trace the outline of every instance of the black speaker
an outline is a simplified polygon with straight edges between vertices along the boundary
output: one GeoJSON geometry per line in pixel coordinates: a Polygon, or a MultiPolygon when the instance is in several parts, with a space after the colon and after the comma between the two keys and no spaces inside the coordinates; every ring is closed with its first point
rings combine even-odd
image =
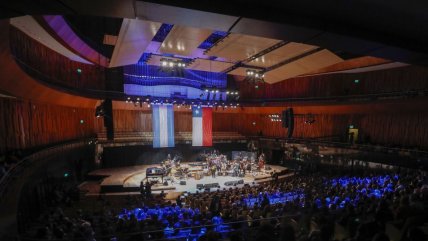
{"type": "Polygon", "coordinates": [[[294,129],[294,113],[292,108],[289,108],[288,111],[288,115],[287,117],[288,123],[287,138],[292,138],[293,133],[294,129]]]}
{"type": "Polygon", "coordinates": [[[288,128],[289,123],[288,122],[288,109],[283,111],[282,112],[281,120],[282,124],[283,129],[284,128],[288,128]]]}
{"type": "Polygon", "coordinates": [[[180,181],[180,185],[186,185],[186,181],[180,181]]]}
{"type": "Polygon", "coordinates": [[[204,189],[204,184],[196,184],[196,188],[199,190],[204,189]]]}
{"type": "Polygon", "coordinates": [[[112,100],[110,99],[106,99],[102,104],[102,105],[104,112],[104,125],[106,129],[107,135],[107,140],[114,140],[114,128],[113,117],[112,104],[112,100]]]}

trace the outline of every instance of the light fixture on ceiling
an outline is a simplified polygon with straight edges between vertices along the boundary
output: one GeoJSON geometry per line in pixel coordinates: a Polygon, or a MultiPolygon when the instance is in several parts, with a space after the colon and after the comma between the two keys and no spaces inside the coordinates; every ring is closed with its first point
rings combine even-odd
{"type": "Polygon", "coordinates": [[[248,82],[256,84],[260,83],[264,83],[264,78],[265,76],[264,71],[257,70],[251,69],[247,69],[246,72],[246,78],[248,81],[248,82]]]}
{"type": "Polygon", "coordinates": [[[175,68],[182,69],[184,69],[186,67],[186,63],[184,61],[180,60],[176,60],[165,58],[161,58],[160,61],[160,65],[162,68],[166,68],[172,70],[175,68]]]}

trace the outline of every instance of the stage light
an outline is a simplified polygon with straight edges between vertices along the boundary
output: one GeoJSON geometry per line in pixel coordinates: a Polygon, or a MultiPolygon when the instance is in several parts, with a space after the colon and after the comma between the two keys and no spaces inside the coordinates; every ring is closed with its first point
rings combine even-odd
{"type": "Polygon", "coordinates": [[[138,101],[141,99],[138,97],[137,100],[138,101]]]}
{"type": "Polygon", "coordinates": [[[82,70],[79,68],[77,68],[77,73],[80,74],[82,73],[82,70]]]}
{"type": "Polygon", "coordinates": [[[126,98],[129,100],[130,100],[130,97],[126,98]]]}
{"type": "Polygon", "coordinates": [[[220,90],[215,90],[215,93],[218,93],[219,91],[220,90]]]}
{"type": "Polygon", "coordinates": [[[205,92],[209,92],[209,90],[207,89],[205,89],[205,92]]]}
{"type": "Polygon", "coordinates": [[[171,61],[170,63],[169,61],[169,67],[173,67],[174,65],[175,64],[171,61]]]}
{"type": "Polygon", "coordinates": [[[228,95],[231,93],[228,91],[225,93],[228,95]]]}
{"type": "Polygon", "coordinates": [[[149,109],[151,105],[149,104],[147,106],[149,109]]]}

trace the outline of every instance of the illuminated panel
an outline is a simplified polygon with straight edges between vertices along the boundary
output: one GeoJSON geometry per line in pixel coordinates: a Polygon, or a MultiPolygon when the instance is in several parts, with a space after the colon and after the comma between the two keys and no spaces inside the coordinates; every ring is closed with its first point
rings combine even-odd
{"type": "Polygon", "coordinates": [[[197,88],[186,86],[170,85],[166,85],[146,86],[134,84],[124,84],[124,91],[126,95],[139,96],[145,96],[165,98],[171,98],[171,100],[198,100],[202,101],[213,100],[226,100],[226,96],[224,93],[218,94],[214,97],[213,95],[208,96],[205,91],[197,88]]]}
{"type": "Polygon", "coordinates": [[[140,63],[134,65],[124,66],[124,84],[133,84],[145,86],[170,85],[185,86],[201,89],[206,88],[212,88],[225,89],[227,84],[227,74],[186,69],[173,69],[175,70],[164,69],[157,66],[140,63]]]}
{"type": "Polygon", "coordinates": [[[280,40],[271,39],[267,38],[238,34],[232,33],[222,40],[217,44],[207,51],[206,55],[211,56],[216,56],[221,57],[225,59],[230,62],[234,62],[243,60],[248,58],[260,52],[265,49],[274,45],[280,42],[280,40]]]}
{"type": "Polygon", "coordinates": [[[153,22],[131,19],[123,19],[122,25],[117,40],[112,56],[109,67],[114,67],[133,64],[137,63],[138,61],[157,32],[161,24],[153,22]]]}
{"type": "Polygon", "coordinates": [[[195,60],[188,66],[189,69],[205,71],[214,72],[221,72],[226,69],[232,66],[234,64],[232,63],[217,61],[210,60],[204,59],[199,59],[199,58],[195,60]]]}
{"type": "Polygon", "coordinates": [[[193,28],[192,27],[178,26],[175,25],[161,45],[160,52],[162,53],[175,54],[185,56],[189,56],[193,51],[197,49],[199,45],[211,35],[212,31],[207,29],[193,28]]]}
{"type": "Polygon", "coordinates": [[[301,55],[318,47],[310,45],[304,44],[291,42],[275,50],[264,55],[249,62],[247,63],[250,65],[267,68],[285,60],[290,59],[299,55],[301,55]]]}

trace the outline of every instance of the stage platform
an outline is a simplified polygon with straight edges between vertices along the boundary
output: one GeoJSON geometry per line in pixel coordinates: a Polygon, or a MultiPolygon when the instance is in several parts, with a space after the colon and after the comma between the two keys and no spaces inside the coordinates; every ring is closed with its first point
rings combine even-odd
{"type": "MultiPolygon", "coordinates": [[[[174,177],[174,181],[167,181],[168,185],[166,186],[161,183],[152,186],[153,193],[158,193],[163,190],[165,193],[172,192],[187,192],[194,193],[198,190],[197,185],[211,186],[210,191],[232,187],[239,187],[245,185],[245,184],[254,185],[261,182],[271,181],[271,173],[274,171],[281,174],[278,178],[284,178],[293,174],[291,173],[287,173],[287,168],[274,165],[266,165],[266,171],[251,174],[247,174],[243,177],[223,176],[218,176],[214,177],[210,176],[204,176],[198,180],[192,177],[180,179],[174,177]],[[234,185],[225,185],[228,183],[232,183],[234,185]]],[[[139,165],[137,166],[122,167],[96,170],[88,174],[91,177],[97,177],[102,179],[100,186],[100,193],[133,193],[138,194],[140,189],[140,183],[146,179],[146,169],[152,167],[156,167],[159,165],[139,165]]],[[[185,165],[190,163],[181,163],[185,165]]],[[[205,188],[201,190],[199,191],[204,191],[205,188]]]]}

